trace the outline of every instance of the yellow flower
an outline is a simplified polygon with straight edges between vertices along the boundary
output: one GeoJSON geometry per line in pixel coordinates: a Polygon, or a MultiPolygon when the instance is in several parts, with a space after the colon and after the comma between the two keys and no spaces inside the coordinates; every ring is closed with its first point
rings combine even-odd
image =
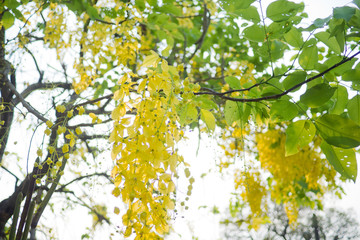
{"type": "Polygon", "coordinates": [[[44,132],[45,134],[49,136],[51,134],[51,130],[47,128],[44,132]]]}
{"type": "Polygon", "coordinates": [[[43,153],[41,149],[38,149],[37,152],[37,156],[42,157],[43,153]]]}
{"type": "Polygon", "coordinates": [[[70,118],[73,116],[73,110],[71,110],[67,112],[67,117],[70,118]]]}
{"type": "Polygon", "coordinates": [[[65,112],[66,108],[65,106],[61,105],[57,105],[56,108],[57,111],[61,113],[65,112]]]}
{"type": "Polygon", "coordinates": [[[78,114],[81,115],[83,115],[85,111],[84,107],[82,106],[78,107],[77,111],[78,109],[78,114]]]}
{"type": "Polygon", "coordinates": [[[52,122],[48,120],[46,123],[47,127],[50,128],[54,125],[53,124],[52,122]]]}
{"type": "Polygon", "coordinates": [[[62,148],[62,152],[65,153],[69,151],[69,145],[68,144],[64,144],[62,148]]]}

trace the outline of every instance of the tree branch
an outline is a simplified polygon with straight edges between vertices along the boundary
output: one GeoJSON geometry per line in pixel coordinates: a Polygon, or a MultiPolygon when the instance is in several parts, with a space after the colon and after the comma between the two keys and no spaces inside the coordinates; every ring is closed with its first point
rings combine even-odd
{"type": "Polygon", "coordinates": [[[111,119],[107,119],[105,120],[100,123],[81,123],[76,125],[72,125],[72,126],[67,125],[66,128],[71,129],[76,129],[78,127],[94,127],[94,125],[102,124],[107,123],[113,120],[111,119]]]}
{"type": "Polygon", "coordinates": [[[109,111],[105,111],[101,108],[97,109],[90,110],[86,109],[85,111],[85,114],[93,113],[97,115],[109,115],[113,112],[109,111]]]}
{"type": "MultiPolygon", "coordinates": [[[[277,99],[285,95],[307,83],[312,81],[320,77],[321,77],[330,71],[343,64],[349,61],[355,57],[360,54],[360,51],[350,57],[346,58],[322,72],[312,77],[311,77],[304,81],[279,94],[272,95],[258,98],[248,98],[250,99],[242,98],[237,98],[225,96],[223,93],[220,93],[210,89],[206,89],[209,91],[207,92],[199,92],[193,94],[195,95],[212,95],[217,96],[223,99],[228,100],[239,102],[259,102],[264,100],[268,100],[277,99]]],[[[250,88],[252,88],[256,85],[255,83],[255,85],[250,88]]],[[[238,91],[242,91],[240,90],[235,90],[238,91]]]]}
{"type": "MultiPolygon", "coordinates": [[[[29,96],[32,92],[38,90],[42,90],[58,88],[62,88],[68,90],[69,90],[72,88],[72,84],[68,83],[57,82],[51,83],[42,83],[38,82],[29,86],[21,93],[21,97],[24,99],[29,96]]],[[[13,102],[14,105],[16,105],[21,102],[20,98],[17,97],[13,102]]]]}
{"type": "Polygon", "coordinates": [[[8,86],[8,87],[16,96],[26,109],[40,120],[44,122],[49,121],[43,115],[34,108],[27,102],[25,100],[21,95],[16,89],[14,85],[9,81],[4,82],[6,83],[4,84],[8,86]]]}
{"type": "Polygon", "coordinates": [[[100,134],[90,135],[84,134],[82,134],[78,136],[79,138],[80,139],[84,141],[94,139],[106,139],[110,136],[108,135],[100,134]]]}

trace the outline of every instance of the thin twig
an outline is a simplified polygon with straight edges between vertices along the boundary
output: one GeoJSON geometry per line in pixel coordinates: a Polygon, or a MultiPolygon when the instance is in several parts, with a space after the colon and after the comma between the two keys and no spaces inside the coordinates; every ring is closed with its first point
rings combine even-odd
{"type": "Polygon", "coordinates": [[[67,183],[62,185],[61,186],[60,188],[56,190],[56,192],[60,192],[64,190],[67,186],[73,183],[81,180],[85,178],[89,178],[95,176],[102,176],[106,178],[112,183],[112,181],[109,175],[105,173],[92,173],[94,174],[84,175],[74,179],[67,183]]]}
{"type": "Polygon", "coordinates": [[[16,175],[6,168],[4,166],[0,165],[1,169],[2,168],[16,179],[15,185],[15,189],[17,187],[17,183],[19,180],[19,179],[16,175]]]}
{"type": "Polygon", "coordinates": [[[113,93],[111,94],[109,94],[105,96],[97,98],[97,99],[90,100],[79,104],[73,106],[73,108],[79,107],[82,106],[89,104],[91,104],[95,103],[104,99],[108,99],[113,97],[113,93]]]}
{"type": "Polygon", "coordinates": [[[36,59],[32,52],[24,45],[24,49],[30,54],[33,60],[37,70],[39,74],[39,78],[38,82],[41,82],[43,78],[44,74],[44,71],[41,71],[38,64],[36,59]]]}

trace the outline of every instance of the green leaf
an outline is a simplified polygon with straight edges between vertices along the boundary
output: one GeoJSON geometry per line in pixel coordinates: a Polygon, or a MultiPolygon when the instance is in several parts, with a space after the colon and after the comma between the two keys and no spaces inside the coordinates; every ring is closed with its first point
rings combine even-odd
{"type": "Polygon", "coordinates": [[[285,55],[284,54],[285,49],[288,49],[288,46],[284,43],[280,41],[276,40],[271,40],[270,43],[270,47],[269,44],[261,44],[263,45],[259,48],[258,48],[256,53],[265,58],[269,58],[269,57],[271,54],[271,60],[273,61],[281,58],[285,55]],[[269,53],[269,47],[270,48],[270,55],[269,53]]]}
{"type": "MultiPolygon", "coordinates": [[[[301,83],[305,81],[307,74],[305,71],[296,71],[292,73],[283,80],[283,85],[285,89],[286,90],[287,90],[295,86],[296,85],[301,83]]],[[[299,88],[297,88],[292,91],[296,91],[300,89],[299,88]]]]}
{"type": "Polygon", "coordinates": [[[299,57],[299,63],[301,67],[305,70],[310,70],[314,69],[316,64],[318,61],[318,50],[316,45],[312,45],[312,46],[305,47],[302,51],[299,57]]]}
{"type": "Polygon", "coordinates": [[[276,22],[288,20],[289,18],[295,16],[297,12],[304,8],[304,7],[303,3],[297,4],[296,3],[285,0],[279,0],[269,4],[266,10],[266,13],[267,17],[276,22]]]}
{"type": "Polygon", "coordinates": [[[137,6],[138,7],[140,11],[144,11],[145,9],[145,1],[143,0],[135,0],[135,6],[137,6]]]}
{"type": "Polygon", "coordinates": [[[315,135],[316,131],[316,129],[314,125],[311,121],[307,120],[300,120],[290,124],[286,130],[285,154],[285,156],[289,156],[298,153],[300,149],[306,146],[311,142],[315,135]]]}
{"type": "Polygon", "coordinates": [[[155,32],[157,36],[160,40],[162,40],[167,38],[167,33],[163,30],[158,30],[155,32]]]}
{"type": "Polygon", "coordinates": [[[166,39],[167,43],[167,47],[161,52],[162,56],[167,57],[169,56],[170,52],[170,51],[173,47],[174,43],[174,39],[171,37],[173,36],[167,35],[166,39]]]}
{"type": "Polygon", "coordinates": [[[335,36],[335,37],[340,49],[340,52],[343,52],[344,51],[345,43],[345,36],[344,31],[342,31],[338,33],[335,36]]]}
{"type": "Polygon", "coordinates": [[[225,104],[224,115],[225,115],[225,119],[228,125],[230,126],[234,123],[233,122],[240,120],[241,112],[241,111],[237,103],[237,102],[227,100],[225,104]]]}
{"type": "Polygon", "coordinates": [[[259,42],[263,42],[265,38],[265,34],[264,29],[262,26],[257,25],[253,25],[249,27],[248,27],[243,31],[244,37],[251,41],[259,42]]]}
{"type": "MultiPolygon", "coordinates": [[[[352,67],[356,61],[357,59],[354,58],[344,63],[329,72],[334,74],[337,76],[343,75],[346,72],[352,69],[352,67]]],[[[331,56],[333,57],[329,57],[324,63],[328,68],[334,66],[332,65],[337,64],[343,60],[343,57],[339,56],[331,56]]]]}
{"type": "Polygon", "coordinates": [[[70,10],[74,12],[78,15],[79,15],[83,12],[84,12],[85,9],[83,5],[81,0],[73,0],[75,1],[70,1],[66,3],[66,5],[70,10]]]}
{"type": "Polygon", "coordinates": [[[218,108],[217,104],[206,96],[204,95],[199,95],[201,96],[196,96],[193,100],[197,102],[198,103],[200,108],[203,109],[210,110],[214,109],[218,109],[218,108]]]}
{"type": "Polygon", "coordinates": [[[316,28],[321,28],[328,24],[328,22],[333,18],[330,16],[328,17],[323,19],[319,18],[318,18],[313,22],[315,23],[313,23],[316,28]]]}
{"type": "Polygon", "coordinates": [[[241,116],[241,119],[242,123],[247,123],[248,120],[252,109],[252,105],[249,103],[240,103],[242,104],[243,112],[241,116]]]}
{"type": "Polygon", "coordinates": [[[287,43],[288,43],[292,46],[297,48],[301,48],[303,44],[303,40],[301,32],[299,31],[294,27],[292,27],[290,31],[287,32],[284,36],[285,39],[287,43]]]}
{"type": "Polygon", "coordinates": [[[215,118],[213,114],[209,111],[204,109],[201,109],[201,120],[204,121],[209,130],[214,131],[215,129],[215,118]]]}
{"type": "Polygon", "coordinates": [[[339,19],[343,19],[347,21],[349,21],[354,14],[356,9],[351,7],[345,6],[343,7],[338,7],[333,9],[333,14],[334,18],[339,19]]]}
{"type": "Polygon", "coordinates": [[[339,85],[335,91],[333,96],[332,97],[334,104],[330,111],[331,114],[339,114],[343,113],[346,106],[348,102],[348,95],[347,88],[343,86],[339,85]]]}
{"type": "MultiPolygon", "coordinates": [[[[347,24],[351,26],[349,27],[353,27],[360,28],[360,10],[357,9],[355,13],[347,24]]],[[[355,33],[352,33],[356,36],[359,36],[359,34],[357,30],[355,33]]],[[[360,0],[359,1],[360,3],[360,0]]]]}
{"type": "Polygon", "coordinates": [[[238,78],[231,76],[227,76],[229,77],[225,77],[225,82],[229,84],[229,86],[233,89],[240,89],[241,87],[240,80],[238,78]]]}
{"type": "Polygon", "coordinates": [[[315,33],[315,37],[319,39],[321,41],[337,54],[341,54],[342,51],[341,50],[339,44],[336,39],[335,37],[330,37],[330,33],[326,32],[320,32],[316,34],[315,33]]]}
{"type": "Polygon", "coordinates": [[[244,19],[256,23],[260,22],[260,17],[256,7],[252,6],[249,7],[245,9],[241,9],[235,12],[239,16],[244,19]]]}
{"type": "Polygon", "coordinates": [[[330,33],[330,37],[335,36],[337,33],[342,32],[345,30],[345,22],[347,22],[343,19],[335,19],[335,18],[331,20],[330,19],[328,32],[330,33]]]}
{"type": "Polygon", "coordinates": [[[158,61],[160,57],[159,56],[156,52],[152,51],[151,50],[151,55],[146,56],[144,60],[142,65],[140,66],[145,67],[152,66],[158,61]]]}
{"type": "Polygon", "coordinates": [[[289,32],[291,29],[292,25],[287,22],[273,22],[268,26],[267,27],[267,32],[270,39],[282,39],[285,33],[289,32]]]}
{"type": "Polygon", "coordinates": [[[264,87],[261,91],[260,96],[262,97],[275,95],[283,93],[282,92],[282,90],[275,86],[268,86],[264,87]]]}
{"type": "Polygon", "coordinates": [[[17,9],[12,9],[12,11],[17,19],[18,19],[24,22],[26,21],[25,17],[23,16],[21,12],[17,9]]]}
{"type": "Polygon", "coordinates": [[[353,2],[360,10],[360,0],[353,0],[353,2]]]}
{"type": "Polygon", "coordinates": [[[300,96],[300,101],[309,107],[314,108],[320,107],[332,97],[336,89],[337,88],[331,87],[330,86],[330,85],[325,83],[321,83],[314,86],[307,90],[304,94],[300,96]]]}
{"type": "Polygon", "coordinates": [[[86,12],[92,20],[97,19],[101,19],[101,18],[98,13],[97,9],[89,5],[87,6],[86,7],[86,12]]]}
{"type": "Polygon", "coordinates": [[[347,71],[342,75],[342,80],[345,81],[347,81],[358,82],[360,78],[360,70],[356,69],[352,69],[347,71]]]}
{"type": "Polygon", "coordinates": [[[316,127],[324,140],[329,144],[342,148],[353,148],[360,145],[360,126],[350,119],[343,117],[339,115],[331,114],[326,114],[316,120],[316,127]]]}
{"type": "Polygon", "coordinates": [[[284,121],[291,120],[298,115],[298,110],[297,106],[293,103],[285,100],[279,100],[275,102],[274,102],[271,107],[270,110],[270,114],[271,118],[275,120],[276,119],[280,121],[284,121]]]}
{"type": "Polygon", "coordinates": [[[247,122],[248,119],[252,108],[250,104],[238,102],[230,101],[226,101],[225,106],[224,113],[226,122],[230,127],[235,121],[239,124],[247,122]]]}
{"type": "Polygon", "coordinates": [[[182,15],[182,11],[181,8],[178,7],[173,4],[165,4],[167,5],[163,5],[160,9],[160,11],[164,13],[169,14],[169,13],[174,15],[176,16],[180,16],[182,15]]]}
{"type": "Polygon", "coordinates": [[[157,0],[148,0],[146,1],[150,4],[149,5],[153,7],[157,6],[158,3],[157,0]]]}
{"type": "Polygon", "coordinates": [[[118,10],[117,12],[114,8],[108,7],[102,7],[101,10],[101,12],[105,14],[106,16],[111,18],[113,19],[117,17],[118,15],[118,10]]]}
{"type": "Polygon", "coordinates": [[[185,40],[184,35],[177,30],[178,29],[173,29],[173,31],[171,31],[172,36],[176,39],[182,41],[184,41],[185,40]]]}
{"type": "Polygon", "coordinates": [[[360,125],[360,95],[356,95],[350,100],[349,101],[347,105],[348,113],[351,120],[352,120],[359,125],[360,125]]]}
{"type": "Polygon", "coordinates": [[[100,86],[100,84],[98,85],[94,94],[94,98],[98,98],[99,96],[103,95],[105,90],[109,89],[108,84],[108,83],[105,79],[100,86]]]}
{"type": "Polygon", "coordinates": [[[12,25],[13,26],[15,20],[15,16],[8,11],[6,11],[3,15],[1,20],[3,25],[5,29],[9,29],[12,25]]]}
{"type": "Polygon", "coordinates": [[[9,9],[13,9],[12,10],[17,8],[17,7],[21,5],[21,3],[20,3],[16,0],[7,0],[9,1],[5,1],[6,5],[9,9]]]}
{"type": "Polygon", "coordinates": [[[163,27],[162,25],[163,28],[168,30],[171,31],[178,28],[178,25],[175,23],[171,22],[167,22],[165,23],[164,23],[163,27]]]}
{"type": "Polygon", "coordinates": [[[180,115],[180,121],[179,121],[182,126],[187,125],[193,122],[197,119],[198,115],[198,112],[194,105],[190,104],[188,104],[181,110],[180,115]]]}
{"type": "Polygon", "coordinates": [[[337,172],[347,179],[352,179],[355,183],[357,176],[357,164],[356,157],[355,153],[353,149],[344,149],[335,147],[328,144],[324,141],[323,141],[321,145],[321,148],[327,159],[337,172]]]}
{"type": "Polygon", "coordinates": [[[302,29],[304,31],[313,31],[315,29],[321,28],[328,24],[329,22],[332,18],[332,16],[329,16],[329,17],[322,19],[319,18],[314,21],[312,25],[305,29],[299,28],[302,29]]]}
{"type": "Polygon", "coordinates": [[[245,9],[249,7],[255,0],[240,0],[242,1],[236,0],[220,0],[221,5],[227,12],[231,13],[239,9],[245,9]]]}

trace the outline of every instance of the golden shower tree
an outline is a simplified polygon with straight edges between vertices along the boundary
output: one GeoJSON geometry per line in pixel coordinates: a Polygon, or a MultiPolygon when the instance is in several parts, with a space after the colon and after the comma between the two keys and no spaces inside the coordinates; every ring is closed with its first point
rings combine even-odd
{"type": "Polygon", "coordinates": [[[162,239],[170,229],[169,220],[171,212],[176,211],[177,203],[175,179],[179,177],[179,169],[185,169],[185,175],[189,180],[188,196],[192,193],[191,167],[178,151],[178,143],[184,139],[188,128],[195,128],[204,133],[220,135],[219,146],[224,149],[224,156],[221,160],[220,171],[237,161],[245,161],[236,155],[245,154],[253,159],[247,162],[248,168],[236,170],[234,182],[241,200],[250,206],[251,213],[246,220],[254,228],[267,221],[266,202],[270,200],[283,205],[292,224],[296,223],[297,209],[302,206],[320,207],[322,196],[327,192],[340,193],[339,180],[356,180],[357,169],[355,152],[360,144],[360,66],[357,62],[359,54],[360,2],[356,0],[347,6],[334,8],[332,15],[324,19],[316,19],[310,26],[304,26],[303,20],[307,18],[303,3],[279,0],[264,6],[261,0],[182,1],[168,0],[122,0],[28,1],[6,0],[1,3],[0,25],[1,96],[0,109],[0,162],[3,173],[15,178],[15,190],[0,203],[0,239],[26,239],[28,232],[33,240],[45,207],[51,203],[53,194],[71,195],[67,200],[76,199],[76,203],[88,208],[96,220],[110,222],[105,209],[93,202],[87,203],[87,196],[79,196],[72,186],[91,177],[102,178],[113,183],[113,193],[127,209],[114,208],[115,213],[122,216],[121,235],[138,239],[162,239]],[[108,153],[106,160],[113,162],[113,170],[84,173],[84,166],[90,166],[103,152],[108,153]],[[22,138],[27,135],[31,136],[25,147],[17,147],[22,138]]]}

